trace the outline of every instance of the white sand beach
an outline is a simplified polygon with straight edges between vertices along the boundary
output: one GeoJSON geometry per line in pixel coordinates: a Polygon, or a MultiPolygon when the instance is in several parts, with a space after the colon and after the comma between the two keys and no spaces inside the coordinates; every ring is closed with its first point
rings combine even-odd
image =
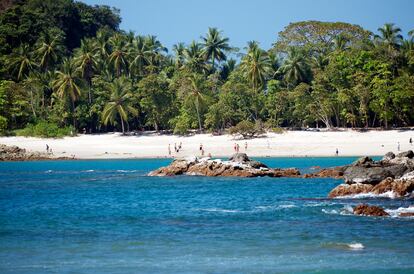
{"type": "Polygon", "coordinates": [[[400,151],[414,149],[414,145],[409,145],[409,138],[414,138],[414,130],[397,130],[381,131],[373,130],[361,132],[346,129],[337,131],[287,131],[281,134],[267,133],[264,137],[245,140],[236,139],[231,135],[214,136],[210,134],[198,134],[184,137],[173,135],[159,135],[155,133],[147,132],[141,135],[131,136],[123,136],[119,133],[112,133],[92,135],[79,135],[75,137],[67,137],[60,139],[51,139],[16,137],[0,137],[0,144],[15,145],[31,151],[46,152],[46,143],[52,149],[55,156],[64,156],[82,159],[129,158],[150,158],[169,157],[168,150],[169,143],[171,148],[171,157],[181,157],[200,154],[199,145],[203,145],[206,155],[210,154],[214,157],[226,157],[234,153],[234,143],[240,144],[240,152],[246,152],[249,156],[264,157],[272,157],[285,156],[289,157],[318,156],[334,156],[337,148],[339,152],[339,156],[382,155],[389,151],[398,152],[398,141],[400,145],[400,151]],[[174,150],[174,144],[178,145],[181,141],[183,147],[178,154],[174,150]],[[247,150],[244,148],[247,141],[247,150]]]}

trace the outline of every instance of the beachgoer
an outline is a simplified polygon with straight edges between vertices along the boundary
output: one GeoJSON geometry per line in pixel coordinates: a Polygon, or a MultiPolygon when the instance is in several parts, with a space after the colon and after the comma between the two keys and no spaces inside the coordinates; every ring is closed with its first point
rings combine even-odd
{"type": "Polygon", "coordinates": [[[168,153],[170,157],[171,155],[171,148],[169,143],[168,145],[168,153]]]}
{"type": "Polygon", "coordinates": [[[201,156],[204,156],[205,151],[203,150],[205,149],[201,149],[201,156]]]}
{"type": "Polygon", "coordinates": [[[212,154],[210,153],[208,153],[208,157],[211,158],[212,156],[212,154]]]}
{"type": "Polygon", "coordinates": [[[239,153],[240,147],[238,143],[236,146],[236,152],[239,153]]]}
{"type": "Polygon", "coordinates": [[[200,152],[202,152],[203,148],[203,144],[202,146],[201,142],[199,148],[200,152]]]}
{"type": "Polygon", "coordinates": [[[337,147],[336,150],[336,156],[338,156],[339,152],[337,147]]]}
{"type": "Polygon", "coordinates": [[[47,154],[49,152],[49,148],[48,144],[46,144],[46,148],[47,154]]]}
{"type": "Polygon", "coordinates": [[[180,151],[182,147],[182,142],[180,142],[178,148],[180,151]]]}
{"type": "Polygon", "coordinates": [[[410,145],[413,145],[413,141],[411,137],[409,140],[410,145]]]}
{"type": "Polygon", "coordinates": [[[248,145],[246,141],[245,144],[245,151],[247,151],[248,145]]]}
{"type": "Polygon", "coordinates": [[[237,145],[238,144],[234,143],[234,151],[237,152],[237,145]]]}
{"type": "Polygon", "coordinates": [[[178,152],[178,150],[175,142],[174,144],[174,148],[175,152],[178,152]]]}
{"type": "Polygon", "coordinates": [[[398,142],[398,146],[397,147],[398,151],[400,151],[400,142],[398,142]]]}

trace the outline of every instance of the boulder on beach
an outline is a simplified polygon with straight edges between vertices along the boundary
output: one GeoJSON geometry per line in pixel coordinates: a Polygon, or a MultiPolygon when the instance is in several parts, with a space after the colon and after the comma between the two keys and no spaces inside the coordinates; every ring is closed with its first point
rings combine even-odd
{"type": "Polygon", "coordinates": [[[37,160],[58,159],[70,159],[66,157],[54,157],[53,155],[45,154],[47,153],[35,152],[28,151],[25,149],[21,148],[17,146],[9,146],[2,144],[0,144],[0,161],[28,161],[37,160]]]}
{"type": "Polygon", "coordinates": [[[192,157],[191,159],[175,159],[169,166],[163,167],[149,173],[148,176],[160,176],[187,175],[210,176],[215,177],[219,176],[228,177],[261,177],[265,176],[272,177],[299,177],[300,173],[298,169],[292,168],[283,169],[275,168],[269,168],[264,164],[260,162],[251,160],[249,158],[245,153],[236,153],[229,158],[229,160],[225,161],[218,159],[192,157]]]}

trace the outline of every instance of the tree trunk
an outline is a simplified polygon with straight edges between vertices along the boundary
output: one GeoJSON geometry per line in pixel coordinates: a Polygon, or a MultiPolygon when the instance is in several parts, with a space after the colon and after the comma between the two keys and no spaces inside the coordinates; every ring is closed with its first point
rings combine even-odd
{"type": "Polygon", "coordinates": [[[72,115],[73,123],[73,127],[76,128],[76,124],[75,111],[75,105],[73,100],[71,100],[72,104],[72,115]]]}
{"type": "Polygon", "coordinates": [[[200,115],[199,110],[199,105],[196,101],[195,107],[196,105],[196,110],[198,119],[199,127],[199,131],[202,132],[202,128],[200,115]]]}
{"type": "Polygon", "coordinates": [[[124,123],[122,116],[121,115],[121,120],[122,132],[123,136],[125,134],[124,123]]]}

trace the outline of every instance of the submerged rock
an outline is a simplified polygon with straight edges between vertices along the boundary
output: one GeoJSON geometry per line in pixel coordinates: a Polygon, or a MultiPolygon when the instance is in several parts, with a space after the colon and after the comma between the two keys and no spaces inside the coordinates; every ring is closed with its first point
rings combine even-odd
{"type": "Polygon", "coordinates": [[[190,161],[185,159],[175,160],[167,167],[162,167],[149,173],[149,176],[169,176],[186,174],[184,175],[214,176],[213,177],[219,176],[228,177],[261,177],[265,176],[272,177],[297,177],[301,175],[298,169],[290,168],[287,169],[269,168],[262,163],[256,161],[252,161],[243,153],[238,153],[230,157],[228,161],[223,161],[219,159],[203,158],[194,158],[190,161]]]}
{"type": "Polygon", "coordinates": [[[389,216],[389,215],[383,208],[376,206],[372,206],[365,204],[360,204],[355,207],[354,206],[353,213],[356,215],[375,216],[389,216]]]}
{"type": "Polygon", "coordinates": [[[334,168],[330,168],[322,169],[316,172],[303,175],[303,178],[332,178],[339,179],[343,178],[345,167],[336,167],[334,168]]]}

